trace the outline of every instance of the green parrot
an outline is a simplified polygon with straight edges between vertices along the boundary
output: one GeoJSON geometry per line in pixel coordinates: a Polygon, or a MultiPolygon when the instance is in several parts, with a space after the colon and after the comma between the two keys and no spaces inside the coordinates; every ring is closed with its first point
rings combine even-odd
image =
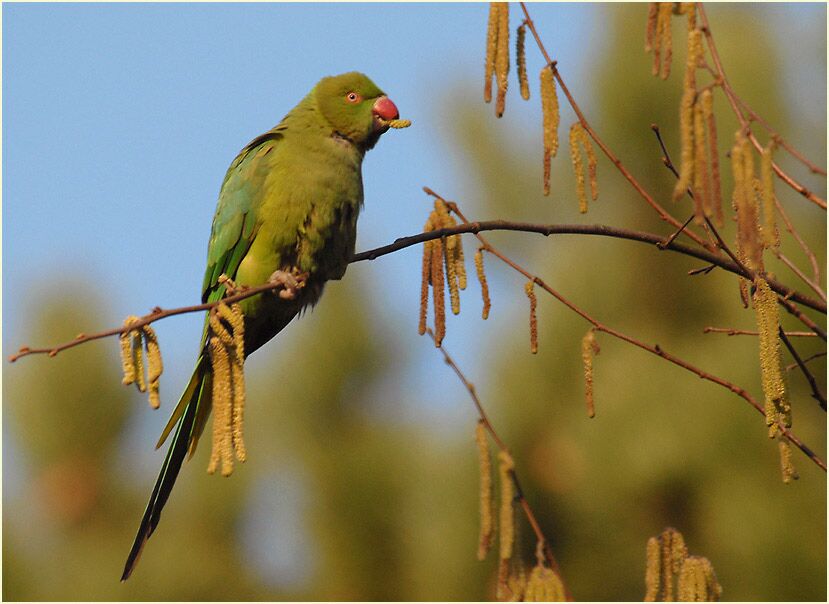
{"type": "MultiPolygon", "coordinates": [[[[218,279],[224,273],[239,286],[255,286],[268,282],[276,271],[297,271],[308,275],[305,285],[291,301],[268,291],[241,301],[245,321],[245,358],[281,331],[302,309],[317,303],[326,281],[343,277],[355,247],[357,217],[363,203],[362,162],[365,154],[389,128],[387,121],[399,119],[396,105],[367,77],[357,71],[321,79],[306,97],[273,128],[252,140],[231,163],[222,184],[212,227],[202,294],[203,302],[219,301],[225,290],[218,279]]],[[[192,456],[211,410],[211,366],[206,345],[207,327],[206,323],[200,353],[191,379],[160,438],[157,449],[174,429],[171,443],[126,562],[121,581],[127,580],[133,571],[145,544],[154,531],[186,455],[192,456]]]]}

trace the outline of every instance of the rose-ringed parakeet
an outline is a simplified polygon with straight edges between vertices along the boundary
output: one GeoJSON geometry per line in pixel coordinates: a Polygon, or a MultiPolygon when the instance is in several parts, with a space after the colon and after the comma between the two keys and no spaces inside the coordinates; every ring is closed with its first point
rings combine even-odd
{"type": "MultiPolygon", "coordinates": [[[[317,302],[327,280],[342,278],[355,248],[356,221],[363,202],[361,166],[365,154],[388,128],[387,122],[399,118],[396,106],[369,78],[358,72],[323,78],[279,124],[247,144],[230,165],[222,184],[212,227],[202,297],[204,302],[217,301],[226,293],[218,278],[225,273],[238,287],[265,284],[277,270],[307,274],[305,285],[293,299],[284,299],[270,291],[240,301],[245,322],[244,343],[245,358],[281,331],[302,309],[317,302]]],[[[211,410],[211,365],[207,348],[207,323],[196,368],[157,445],[161,445],[172,430],[173,438],[125,565],[122,581],[130,576],[149,537],[154,531],[186,455],[193,453],[211,410]]]]}

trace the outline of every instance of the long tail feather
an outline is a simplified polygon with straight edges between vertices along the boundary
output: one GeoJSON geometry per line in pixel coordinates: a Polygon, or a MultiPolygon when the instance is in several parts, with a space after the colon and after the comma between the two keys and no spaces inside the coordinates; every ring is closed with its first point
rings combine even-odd
{"type": "Polygon", "coordinates": [[[206,364],[200,358],[193,376],[184,393],[177,409],[180,417],[174,436],[152,493],[124,568],[121,581],[125,581],[129,578],[138,562],[144,546],[158,524],[162,510],[168,499],[176,480],[194,434],[193,430],[200,407],[210,402],[209,379],[210,375],[206,364]]]}

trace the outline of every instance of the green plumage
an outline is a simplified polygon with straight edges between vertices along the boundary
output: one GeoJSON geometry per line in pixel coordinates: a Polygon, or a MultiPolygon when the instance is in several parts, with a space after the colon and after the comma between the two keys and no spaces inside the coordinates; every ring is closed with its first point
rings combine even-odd
{"type": "MultiPolygon", "coordinates": [[[[283,300],[269,291],[241,301],[245,318],[245,356],[251,354],[285,327],[304,308],[317,302],[327,280],[342,278],[354,250],[357,218],[363,201],[361,166],[365,152],[375,145],[380,135],[388,129],[383,120],[396,119],[396,108],[366,76],[353,72],[324,79],[274,128],[252,140],[233,160],[223,180],[212,228],[202,291],[203,302],[216,301],[225,293],[218,281],[220,274],[227,274],[237,285],[254,286],[266,283],[275,270],[307,272],[308,281],[295,300],[283,300]]],[[[186,453],[192,455],[211,410],[211,371],[206,345],[207,326],[205,322],[200,355],[190,381],[159,440],[159,447],[172,431],[174,437],[124,569],[122,580],[129,578],[146,541],[154,531],[186,453]]]]}

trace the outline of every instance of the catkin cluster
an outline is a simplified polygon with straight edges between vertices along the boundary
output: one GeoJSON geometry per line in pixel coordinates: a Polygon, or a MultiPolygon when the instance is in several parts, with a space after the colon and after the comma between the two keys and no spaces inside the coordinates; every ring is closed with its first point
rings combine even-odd
{"type": "Polygon", "coordinates": [[[500,118],[504,114],[506,93],[508,84],[509,58],[509,4],[504,2],[491,2],[490,6],[487,33],[485,72],[484,100],[488,103],[492,101],[492,81],[494,76],[497,86],[496,109],[496,116],[500,118]]]}
{"type": "Polygon", "coordinates": [[[646,590],[645,601],[719,601],[722,591],[711,564],[706,558],[688,555],[688,551],[681,533],[672,528],[667,528],[657,537],[652,537],[648,540],[646,548],[646,573],[645,578],[646,590]]]}
{"type": "Polygon", "coordinates": [[[701,91],[697,89],[696,76],[697,69],[704,66],[704,50],[702,40],[702,31],[697,28],[695,3],[650,3],[646,41],[646,51],[654,51],[654,74],[666,79],[670,70],[671,50],[671,14],[687,15],[687,52],[680,109],[679,124],[681,146],[679,170],[672,196],[675,201],[683,197],[689,188],[693,188],[694,214],[695,222],[702,226],[707,218],[713,220],[719,226],[723,226],[719,162],[717,148],[716,126],[713,113],[713,98],[710,85],[701,91]],[[664,52],[661,62],[659,52],[664,52]]]}
{"type": "MultiPolygon", "coordinates": [[[[538,542],[536,554],[538,561],[528,578],[521,562],[516,543],[515,508],[517,497],[514,475],[514,462],[508,451],[502,449],[498,454],[499,469],[498,476],[500,501],[498,514],[499,544],[499,559],[496,598],[501,601],[565,601],[565,591],[561,579],[556,572],[546,566],[544,555],[544,543],[538,542]]],[[[492,546],[495,523],[494,515],[492,465],[484,420],[478,420],[475,437],[478,453],[480,477],[480,528],[477,557],[483,561],[492,546]]]]}
{"type": "MultiPolygon", "coordinates": [[[[450,297],[450,304],[453,314],[458,314],[460,310],[459,290],[465,290],[467,281],[461,235],[453,235],[424,242],[419,323],[418,333],[422,335],[426,332],[429,287],[432,287],[435,319],[434,337],[436,346],[440,346],[445,333],[445,308],[444,283],[447,284],[450,297]]],[[[437,199],[424,227],[425,232],[452,227],[458,223],[451,214],[447,203],[441,199],[437,199]]]]}
{"type": "Polygon", "coordinates": [[[244,317],[239,304],[228,305],[221,303],[212,309],[209,314],[209,350],[212,372],[212,392],[213,420],[212,449],[207,473],[213,474],[221,463],[221,474],[228,477],[233,471],[234,457],[243,463],[246,458],[246,450],[243,438],[243,418],[245,398],[244,363],[244,317]]]}
{"type": "Polygon", "coordinates": [[[582,154],[582,148],[587,158],[588,168],[588,176],[591,193],[591,198],[594,202],[598,197],[597,178],[597,159],[590,138],[581,123],[577,121],[570,128],[569,136],[570,156],[576,178],[576,190],[579,203],[579,209],[580,213],[586,213],[588,209],[582,154]]]}
{"type": "MultiPolygon", "coordinates": [[[[159,389],[161,375],[163,371],[163,363],[156,334],[149,324],[142,327],[124,331],[119,337],[123,375],[122,384],[127,385],[134,383],[140,392],[149,391],[149,402],[152,408],[158,408],[160,404],[159,389]],[[143,353],[146,349],[147,363],[146,378],[143,353]]],[[[130,316],[124,322],[124,326],[128,327],[138,321],[138,317],[130,316]]]]}

